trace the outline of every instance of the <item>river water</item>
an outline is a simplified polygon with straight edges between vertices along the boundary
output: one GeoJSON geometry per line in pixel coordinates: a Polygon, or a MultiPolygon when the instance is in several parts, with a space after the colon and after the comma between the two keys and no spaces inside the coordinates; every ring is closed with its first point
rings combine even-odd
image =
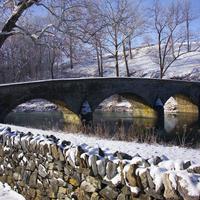
{"type": "MultiPolygon", "coordinates": [[[[124,112],[99,112],[94,113],[93,117],[94,123],[94,127],[93,134],[104,137],[108,138],[124,140],[136,140],[140,142],[165,142],[167,143],[188,146],[200,147],[200,124],[198,120],[198,115],[189,113],[169,114],[165,114],[164,127],[160,126],[155,118],[146,118],[142,117],[138,118],[134,118],[130,113],[124,112]]],[[[58,111],[52,111],[50,112],[11,112],[6,118],[6,123],[11,124],[41,129],[46,130],[58,130],[65,131],[70,124],[66,124],[62,113],[58,111]]]]}

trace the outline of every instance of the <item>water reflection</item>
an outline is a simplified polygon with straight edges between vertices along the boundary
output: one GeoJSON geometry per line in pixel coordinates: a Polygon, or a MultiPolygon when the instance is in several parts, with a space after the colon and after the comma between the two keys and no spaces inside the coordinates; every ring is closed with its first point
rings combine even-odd
{"type": "Polygon", "coordinates": [[[5,123],[28,127],[41,129],[46,130],[63,130],[64,128],[64,121],[62,112],[52,111],[54,112],[13,112],[9,113],[5,120],[5,123]]]}
{"type": "Polygon", "coordinates": [[[168,133],[172,132],[178,127],[180,127],[184,125],[191,126],[193,127],[196,122],[198,125],[198,114],[196,113],[192,114],[194,113],[184,113],[174,114],[166,113],[165,116],[165,129],[168,133]]]}
{"type": "MultiPolygon", "coordinates": [[[[134,117],[133,117],[131,113],[121,112],[102,112],[98,111],[100,112],[95,112],[93,116],[95,124],[101,122],[108,123],[116,122],[120,120],[124,121],[123,122],[123,123],[130,124],[134,126],[145,127],[155,127],[158,120],[155,118],[134,117]]],[[[176,113],[171,114],[169,113],[165,113],[164,120],[164,128],[167,133],[172,133],[177,129],[175,128],[180,127],[184,125],[191,127],[198,125],[198,114],[194,113],[195,114],[189,113],[176,113]]]]}

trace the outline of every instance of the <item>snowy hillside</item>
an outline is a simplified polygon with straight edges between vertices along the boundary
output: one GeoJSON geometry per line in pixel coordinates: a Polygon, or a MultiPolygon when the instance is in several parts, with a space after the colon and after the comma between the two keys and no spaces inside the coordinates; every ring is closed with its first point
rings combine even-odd
{"type": "MultiPolygon", "coordinates": [[[[151,52],[153,47],[144,47],[142,48],[137,48],[132,50],[134,57],[131,61],[128,56],[128,62],[130,70],[131,76],[134,77],[155,78],[159,78],[159,66],[153,61],[154,59],[151,52]]],[[[186,54],[181,57],[176,61],[173,64],[168,70],[164,78],[173,78],[191,80],[189,79],[196,80],[200,80],[200,52],[192,52],[187,54],[186,54]]],[[[74,66],[74,69],[68,69],[64,71],[63,76],[67,77],[98,76],[97,62],[94,60],[88,64],[88,62],[79,64],[81,65],[74,66]]],[[[115,62],[114,58],[110,55],[104,55],[104,76],[109,77],[115,76],[115,62]]],[[[120,53],[119,60],[119,64],[120,76],[122,77],[126,76],[125,64],[123,58],[122,53],[120,53]]]]}

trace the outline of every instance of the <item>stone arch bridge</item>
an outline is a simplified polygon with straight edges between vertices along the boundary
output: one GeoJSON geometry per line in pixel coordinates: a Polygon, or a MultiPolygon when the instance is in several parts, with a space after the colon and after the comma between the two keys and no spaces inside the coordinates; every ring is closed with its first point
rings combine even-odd
{"type": "Polygon", "coordinates": [[[41,98],[66,107],[73,112],[78,115],[82,104],[84,100],[88,101],[93,112],[103,100],[115,94],[124,95],[134,95],[138,97],[146,104],[155,109],[155,103],[159,98],[163,104],[172,96],[179,94],[186,96],[195,104],[197,105],[200,112],[200,82],[193,82],[173,80],[147,79],[141,78],[81,78],[77,79],[67,79],[49,80],[29,82],[6,84],[0,84],[0,122],[4,122],[6,115],[19,105],[32,99],[41,98]]]}

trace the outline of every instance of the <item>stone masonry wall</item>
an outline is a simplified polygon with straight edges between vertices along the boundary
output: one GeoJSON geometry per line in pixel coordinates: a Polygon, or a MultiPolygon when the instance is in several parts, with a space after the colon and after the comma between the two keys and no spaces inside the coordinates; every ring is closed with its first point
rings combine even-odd
{"type": "Polygon", "coordinates": [[[177,200],[181,199],[192,200],[198,200],[200,197],[199,191],[200,173],[200,166],[192,166],[190,161],[177,163],[157,157],[146,160],[137,155],[133,156],[118,152],[108,156],[102,149],[98,148],[89,151],[87,146],[74,146],[68,141],[61,141],[54,136],[44,136],[38,135],[36,136],[31,133],[12,132],[10,128],[2,128],[0,131],[0,181],[8,184],[14,189],[24,196],[28,200],[68,199],[93,200],[105,200],[109,199],[126,200],[131,199],[135,200],[150,199],[172,199],[177,200]],[[190,187],[194,190],[191,192],[190,187]]]}

